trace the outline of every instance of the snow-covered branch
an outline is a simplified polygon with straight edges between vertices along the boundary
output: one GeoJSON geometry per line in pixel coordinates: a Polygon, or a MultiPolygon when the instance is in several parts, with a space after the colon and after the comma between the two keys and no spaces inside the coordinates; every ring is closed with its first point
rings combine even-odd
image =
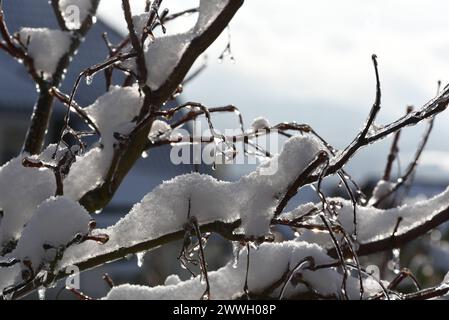
{"type": "MultiPolygon", "coordinates": [[[[330,264],[335,261],[318,245],[301,242],[292,241],[280,243],[264,243],[258,248],[249,251],[249,268],[247,272],[247,261],[243,257],[248,256],[247,247],[239,251],[240,259],[232,261],[222,268],[209,274],[211,285],[210,298],[220,300],[230,300],[244,297],[261,298],[283,299],[296,298],[313,290],[312,296],[331,299],[342,298],[340,288],[343,278],[337,267],[322,268],[316,269],[320,265],[330,264]],[[287,279],[294,270],[295,278],[287,279]],[[245,292],[245,282],[247,282],[248,292],[245,292]],[[284,286],[287,280],[289,282],[288,286],[284,286]]],[[[152,287],[125,285],[114,287],[105,298],[111,300],[162,300],[166,299],[183,300],[194,300],[199,299],[204,291],[205,286],[199,276],[183,282],[175,275],[167,278],[163,286],[152,287]]],[[[360,299],[360,293],[357,277],[349,277],[347,288],[349,297],[353,299],[360,299]]],[[[366,288],[365,297],[383,290],[381,286],[368,276],[364,278],[366,288]]]]}
{"type": "Polygon", "coordinates": [[[243,3],[243,0],[212,1],[201,0],[200,5],[200,11],[198,21],[194,29],[184,34],[157,38],[146,48],[145,56],[148,72],[146,84],[150,87],[151,94],[146,93],[141,110],[153,111],[145,115],[128,135],[118,143],[114,151],[113,159],[110,163],[108,171],[102,184],[86,193],[81,200],[81,204],[90,211],[95,211],[104,207],[110,200],[126,175],[146,148],[149,134],[152,124],[156,117],[155,113],[174,93],[199,55],[211,45],[226,27],[243,3]]]}

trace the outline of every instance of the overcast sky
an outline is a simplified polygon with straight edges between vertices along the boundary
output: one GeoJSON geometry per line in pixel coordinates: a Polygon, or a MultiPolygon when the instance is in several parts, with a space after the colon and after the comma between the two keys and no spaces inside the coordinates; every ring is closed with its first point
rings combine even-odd
{"type": "MultiPolygon", "coordinates": [[[[444,0],[419,1],[415,0],[339,0],[318,0],[314,1],[292,0],[273,1],[267,0],[247,0],[231,24],[232,45],[237,64],[226,62],[220,64],[217,59],[226,42],[227,34],[221,37],[208,53],[209,67],[200,78],[186,89],[185,98],[215,105],[236,104],[249,120],[259,115],[268,116],[273,122],[286,121],[309,122],[338,146],[345,145],[363,123],[374,98],[374,75],[370,55],[376,53],[379,58],[383,91],[383,109],[379,122],[390,120],[402,114],[407,104],[421,105],[435,95],[437,81],[449,82],[449,2],[444,0]],[[341,119],[336,124],[334,119],[341,119]]],[[[101,1],[100,16],[117,29],[122,31],[124,27],[120,6],[121,0],[101,1]]],[[[445,139],[433,138],[427,157],[433,159],[449,149],[444,145],[445,139]]],[[[166,0],[162,3],[173,12],[198,4],[198,1],[182,0],[166,0]]],[[[449,136],[449,117],[446,113],[440,119],[436,129],[436,136],[449,136]]],[[[416,134],[408,142],[404,141],[406,152],[411,153],[416,134]]],[[[141,11],[144,0],[130,0],[135,6],[135,12],[141,11]]]]}

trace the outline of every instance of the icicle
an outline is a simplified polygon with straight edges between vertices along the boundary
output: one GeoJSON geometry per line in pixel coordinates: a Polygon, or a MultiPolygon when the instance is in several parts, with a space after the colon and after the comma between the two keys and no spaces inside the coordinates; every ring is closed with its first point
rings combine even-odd
{"type": "Polygon", "coordinates": [[[41,288],[39,289],[38,290],[38,294],[39,300],[45,300],[46,298],[46,288],[41,288]]]}
{"type": "Polygon", "coordinates": [[[232,243],[233,249],[233,264],[232,266],[235,270],[238,266],[238,264],[240,256],[240,251],[241,247],[240,243],[236,242],[234,242],[232,243]]]}
{"type": "Polygon", "coordinates": [[[140,269],[143,265],[144,264],[144,260],[145,252],[141,252],[136,254],[137,260],[137,264],[140,269]]]}
{"type": "Polygon", "coordinates": [[[392,269],[395,274],[399,274],[400,272],[400,249],[396,248],[392,250],[392,254],[393,256],[391,261],[392,265],[392,269]]]}
{"type": "Polygon", "coordinates": [[[93,80],[93,75],[86,75],[85,80],[87,85],[90,86],[92,84],[93,80]]]}

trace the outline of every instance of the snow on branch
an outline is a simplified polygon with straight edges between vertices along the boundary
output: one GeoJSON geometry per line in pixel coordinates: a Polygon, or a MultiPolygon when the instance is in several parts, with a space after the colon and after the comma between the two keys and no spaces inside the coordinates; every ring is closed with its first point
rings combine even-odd
{"type": "Polygon", "coordinates": [[[19,39],[26,49],[27,53],[33,60],[36,70],[39,74],[43,74],[44,79],[51,79],[52,75],[56,72],[60,59],[69,51],[71,44],[71,35],[66,32],[58,30],[52,30],[44,28],[22,28],[18,34],[19,39]]]}
{"type": "MultiPolygon", "coordinates": [[[[34,280],[38,273],[47,272],[51,273],[56,261],[61,258],[64,251],[67,247],[77,242],[82,242],[89,233],[91,218],[87,211],[80,206],[77,202],[64,197],[50,197],[37,207],[31,218],[25,226],[21,237],[13,251],[3,256],[1,260],[10,261],[11,266],[0,269],[0,288],[4,295],[8,295],[9,291],[13,292],[17,288],[24,285],[28,282],[34,280]],[[64,223],[55,224],[55,221],[64,221],[64,223]]],[[[43,275],[42,281],[46,281],[46,277],[43,275]]]]}
{"type": "MultiPolygon", "coordinates": [[[[429,231],[449,218],[449,189],[432,198],[410,205],[406,204],[395,208],[383,210],[370,206],[357,206],[357,224],[358,234],[357,239],[358,245],[357,254],[363,255],[399,247],[405,243],[429,231]]],[[[285,213],[279,216],[278,223],[282,224],[282,220],[286,221],[298,221],[300,217],[303,230],[297,239],[319,244],[333,251],[331,240],[328,233],[320,232],[326,228],[320,223],[319,219],[309,213],[321,210],[322,204],[307,203],[290,212],[285,213]]],[[[328,198],[328,202],[335,206],[338,221],[347,233],[352,233],[355,227],[353,217],[354,211],[352,202],[341,198],[328,198]]]]}
{"type": "MultiPolygon", "coordinates": [[[[209,272],[209,278],[211,290],[210,298],[220,300],[228,300],[241,298],[246,296],[272,298],[294,298],[311,291],[315,293],[316,297],[341,298],[340,288],[343,278],[336,267],[322,268],[316,268],[321,265],[330,264],[335,261],[325,253],[327,252],[317,245],[304,242],[291,241],[280,243],[265,243],[256,249],[250,251],[249,260],[249,268],[247,273],[247,260],[242,258],[235,262],[231,262],[217,271],[209,272]],[[288,285],[284,287],[287,277],[294,272],[294,277],[288,280],[288,285]],[[248,292],[245,292],[245,282],[247,282],[248,292]]],[[[169,276],[164,286],[151,287],[131,285],[122,285],[113,288],[105,298],[109,300],[171,300],[196,300],[200,298],[205,289],[205,283],[198,277],[182,282],[177,277],[169,276]]],[[[348,295],[357,300],[360,296],[357,277],[350,277],[347,287],[348,295]]],[[[366,296],[383,289],[376,283],[368,276],[365,280],[367,289],[366,296]]],[[[242,257],[246,257],[248,252],[246,248],[239,253],[242,257]]]]}
{"type": "MultiPolygon", "coordinates": [[[[156,38],[145,48],[145,59],[148,72],[147,85],[154,91],[158,91],[170,78],[180,66],[184,64],[183,60],[189,53],[203,35],[216,22],[220,15],[232,2],[237,2],[234,0],[200,0],[198,20],[194,28],[186,33],[156,38]]],[[[142,23],[139,22],[137,30],[141,30],[142,23]]],[[[146,21],[149,19],[143,19],[141,15],[139,21],[146,21]]]]}
{"type": "MultiPolygon", "coordinates": [[[[144,99],[136,125],[132,132],[119,141],[121,148],[116,148],[105,180],[97,187],[89,191],[82,197],[81,202],[90,211],[95,211],[103,208],[113,196],[120,183],[137,160],[146,149],[148,142],[148,137],[153,123],[156,119],[156,114],[162,107],[165,102],[171,99],[198,56],[204,52],[218,37],[227,26],[244,1],[242,0],[216,1],[200,1],[200,8],[206,6],[208,10],[203,11],[202,15],[209,15],[208,18],[203,18],[200,26],[196,29],[194,37],[184,41],[172,41],[156,39],[146,47],[142,47],[141,42],[149,41],[153,26],[157,24],[155,11],[159,2],[152,3],[157,6],[151,12],[147,25],[147,30],[142,35],[142,39],[138,38],[130,10],[128,0],[123,0],[125,18],[128,24],[129,34],[129,42],[125,42],[121,49],[126,48],[126,44],[130,42],[137,56],[136,61],[137,69],[135,73],[142,90],[144,99]],[[146,80],[152,69],[156,69],[161,72],[157,79],[158,88],[151,88],[146,85],[146,80]],[[147,64],[145,58],[149,53],[157,62],[147,64]],[[157,51],[158,41],[162,41],[163,45],[157,51]],[[160,65],[165,66],[163,70],[158,70],[160,65]],[[143,82],[140,77],[144,77],[143,82]]],[[[109,66],[106,62],[105,66],[109,66]]]]}
{"type": "Polygon", "coordinates": [[[25,168],[22,164],[25,155],[14,159],[0,168],[0,206],[3,212],[0,225],[0,251],[3,253],[8,250],[11,244],[17,241],[22,231],[23,227],[31,218],[36,207],[46,199],[54,195],[56,191],[55,179],[50,170],[48,169],[37,170],[33,168],[25,168]]]}
{"type": "MultiPolygon", "coordinates": [[[[241,228],[235,232],[235,236],[241,235],[240,239],[251,238],[255,239],[266,236],[269,232],[270,223],[281,194],[287,190],[295,178],[295,173],[300,174],[323,148],[321,142],[311,136],[297,136],[289,140],[285,145],[281,154],[262,165],[256,171],[234,183],[219,181],[209,176],[196,174],[180,176],[159,186],[134,207],[129,214],[115,225],[105,230],[97,231],[109,235],[110,241],[104,246],[99,247],[88,243],[69,249],[62,263],[66,266],[85,262],[96,257],[133,247],[143,242],[148,242],[184,230],[184,226],[188,221],[188,209],[190,201],[191,215],[197,218],[199,225],[207,225],[218,221],[224,224],[232,224],[238,221],[241,228]],[[273,163],[277,169],[276,174],[272,175],[270,170],[273,163]]],[[[230,228],[229,233],[233,234],[234,230],[230,228]]]]}

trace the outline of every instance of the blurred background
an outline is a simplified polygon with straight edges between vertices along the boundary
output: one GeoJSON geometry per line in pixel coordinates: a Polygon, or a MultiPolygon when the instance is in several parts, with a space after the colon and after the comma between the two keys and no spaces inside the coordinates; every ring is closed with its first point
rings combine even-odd
{"type": "MultiPolygon", "coordinates": [[[[340,1],[323,0],[311,1],[285,0],[276,2],[267,0],[247,0],[229,27],[193,68],[207,62],[207,68],[193,81],[186,86],[178,102],[197,101],[212,107],[233,104],[240,108],[247,126],[258,116],[265,116],[273,124],[285,121],[309,124],[335,148],[343,148],[350,143],[364,123],[375,97],[375,80],[371,57],[374,52],[378,57],[382,87],[382,109],[376,122],[381,125],[402,116],[409,105],[420,107],[436,95],[438,80],[445,86],[449,81],[449,21],[447,17],[449,2],[441,0],[420,1],[416,0],[340,1]],[[230,40],[232,55],[218,59],[230,40]]],[[[19,152],[35,99],[35,89],[22,67],[0,51],[0,164],[4,163],[19,152]]],[[[130,257],[126,263],[117,262],[83,274],[81,282],[83,291],[94,297],[103,296],[108,290],[101,275],[108,272],[117,284],[127,282],[155,285],[163,283],[167,275],[179,272],[184,279],[189,275],[180,268],[177,258],[182,244],[175,243],[146,254],[142,268],[137,268],[136,257],[130,257]]],[[[190,166],[174,166],[169,163],[169,149],[162,149],[140,161],[125,181],[111,205],[96,217],[101,227],[111,225],[127,212],[129,208],[162,181],[192,170],[190,166]]],[[[437,117],[432,135],[417,172],[409,197],[429,197],[445,189],[449,180],[449,149],[446,140],[449,135],[449,114],[444,113],[437,117]]],[[[121,0],[101,1],[97,22],[73,62],[62,88],[65,93],[69,91],[77,74],[87,67],[103,60],[108,53],[99,36],[105,31],[116,44],[126,33],[126,26],[122,17],[121,0]]],[[[449,236],[444,226],[425,237],[427,241],[415,241],[400,252],[400,265],[412,268],[424,285],[437,284],[449,267],[449,236]]],[[[8,25],[13,32],[22,27],[56,27],[56,21],[47,0],[3,0],[8,25]]],[[[368,191],[382,175],[392,139],[385,140],[361,150],[345,169],[368,191]]],[[[398,176],[411,160],[425,128],[424,124],[404,130],[400,142],[400,163],[394,169],[398,176]]],[[[229,259],[232,249],[214,236],[208,245],[207,258],[212,270],[224,265],[229,259]]],[[[252,170],[252,165],[221,166],[216,172],[203,165],[199,170],[221,179],[234,180],[252,170]]],[[[100,74],[89,87],[83,84],[77,99],[81,105],[87,106],[104,92],[104,82],[100,74]]],[[[395,262],[391,252],[368,258],[363,263],[378,265],[386,278],[394,277],[395,262]]],[[[162,4],[173,12],[198,6],[198,0],[165,0],[162,4]]],[[[239,128],[234,114],[214,116],[214,124],[219,129],[239,128]]],[[[169,34],[186,30],[196,21],[193,14],[167,26],[169,34]]],[[[55,106],[53,126],[50,130],[49,142],[53,142],[59,126],[63,107],[55,106]]],[[[305,190],[299,196],[296,203],[317,200],[311,191],[305,190]]],[[[135,14],[143,12],[144,0],[130,0],[135,14]]],[[[339,190],[332,181],[327,186],[327,194],[338,194],[339,190]]],[[[70,293],[63,293],[59,298],[70,298],[70,293]]]]}

